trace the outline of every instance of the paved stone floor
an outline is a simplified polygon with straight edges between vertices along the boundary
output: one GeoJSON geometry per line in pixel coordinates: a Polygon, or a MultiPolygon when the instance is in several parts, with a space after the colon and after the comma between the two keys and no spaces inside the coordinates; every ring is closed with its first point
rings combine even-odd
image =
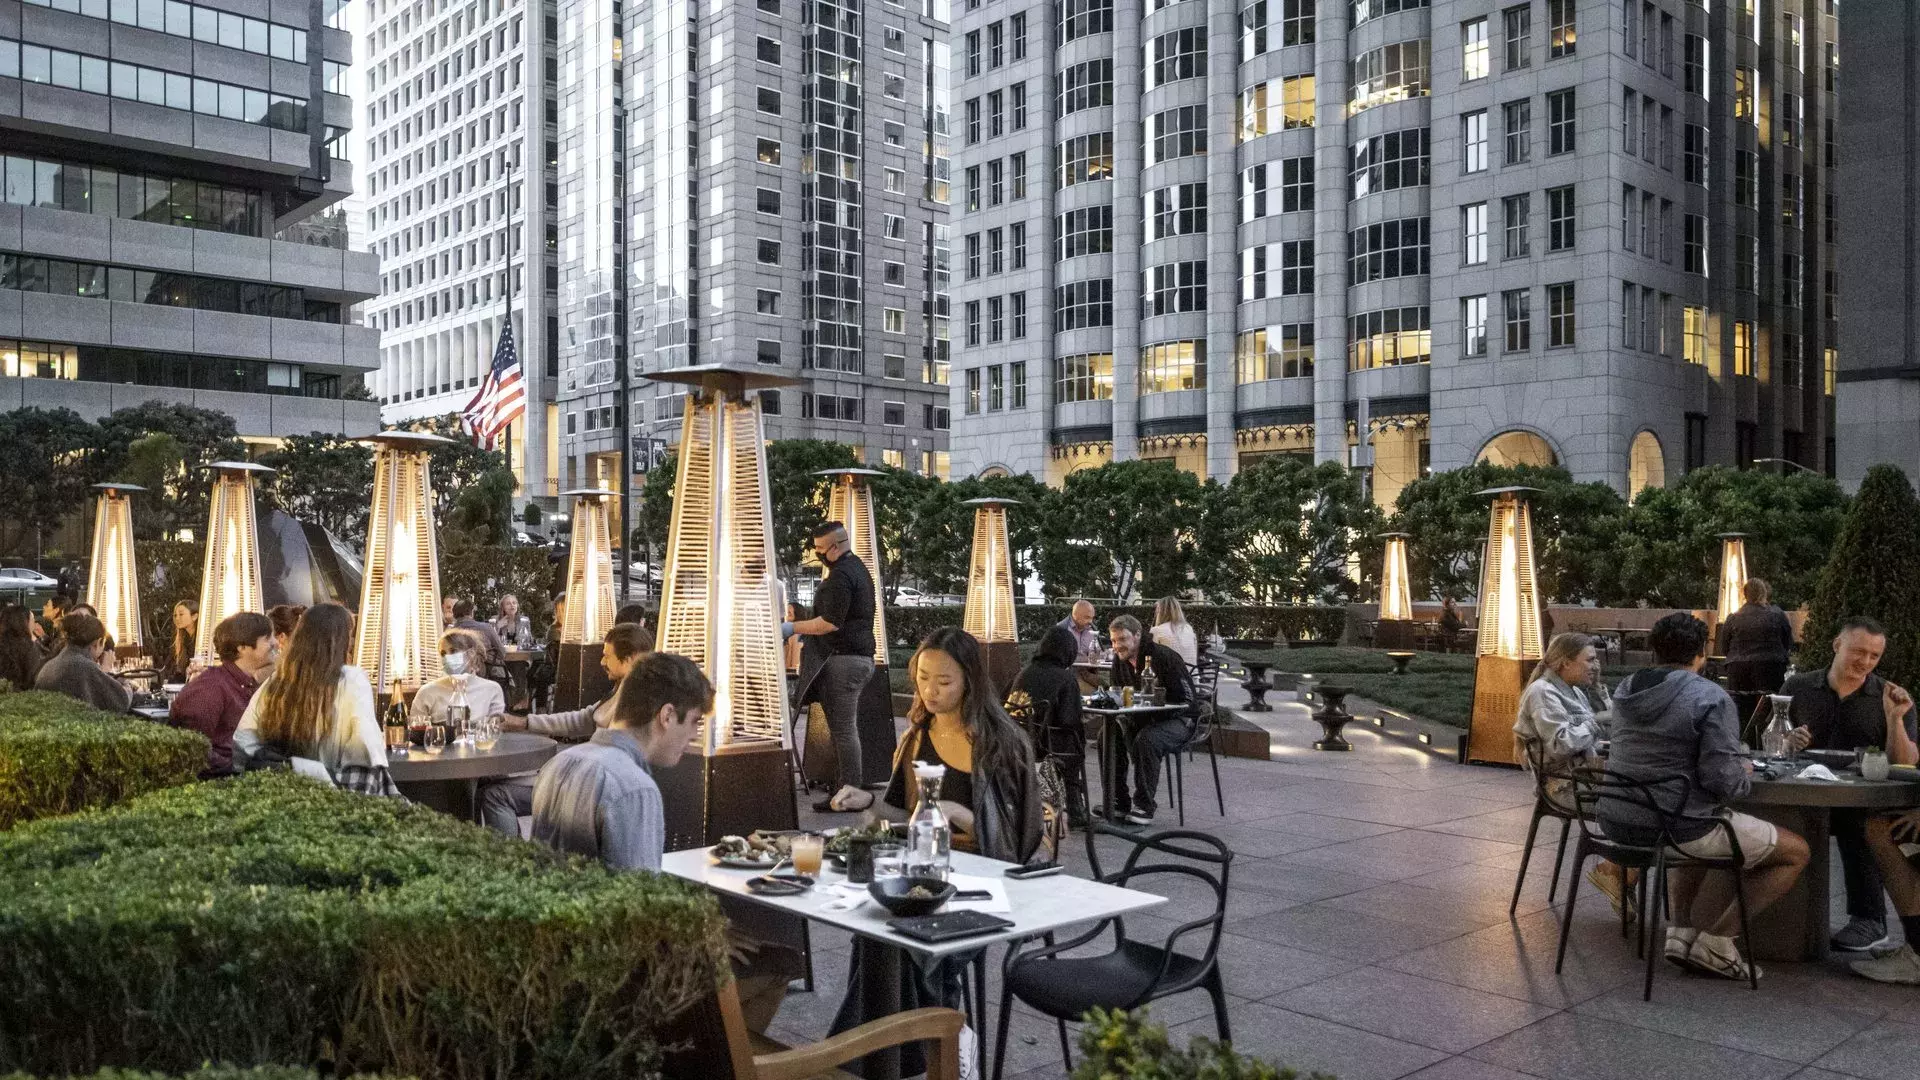
{"type": "MultiPolygon", "coordinates": [[[[1541,836],[1515,918],[1506,914],[1531,809],[1531,782],[1518,772],[1456,765],[1360,729],[1351,755],[1318,754],[1309,745],[1318,732],[1300,705],[1285,704],[1260,720],[1272,732],[1275,761],[1221,761],[1227,814],[1217,814],[1204,756],[1188,767],[1187,826],[1219,834],[1235,851],[1222,957],[1235,1047],[1304,1072],[1322,1070],[1345,1080],[1509,1080],[1526,1077],[1585,1080],[1913,1079],[1920,1068],[1920,988],[1885,987],[1852,977],[1841,964],[1769,965],[1757,993],[1740,984],[1688,976],[1662,963],[1651,1004],[1640,1001],[1639,966],[1603,899],[1583,888],[1564,974],[1552,973],[1560,907],[1546,902],[1555,834],[1541,836]]],[[[790,995],[772,1032],[787,1042],[823,1037],[844,983],[848,941],[815,937],[817,993],[790,995]]],[[[1016,1005],[1005,1076],[1044,1080],[1066,1077],[1053,1023],[1016,1005]]],[[[1180,1034],[1214,1034],[1211,1005],[1203,991],[1156,1003],[1151,1016],[1180,1034]]],[[[1206,909],[1200,894],[1175,892],[1156,914],[1127,920],[1133,935],[1152,939],[1206,909]]],[[[1069,866],[1085,873],[1084,842],[1074,834],[1069,866]]],[[[997,953],[989,1003],[998,1005],[997,953]]]]}

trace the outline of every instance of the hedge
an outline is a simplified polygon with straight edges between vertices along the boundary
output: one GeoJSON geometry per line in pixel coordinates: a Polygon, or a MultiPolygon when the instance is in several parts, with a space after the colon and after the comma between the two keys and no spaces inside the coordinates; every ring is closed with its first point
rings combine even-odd
{"type": "MultiPolygon", "coordinates": [[[[1226,638],[1275,638],[1338,641],[1345,627],[1346,613],[1343,606],[1224,606],[1194,604],[1182,606],[1187,619],[1203,637],[1216,631],[1226,638]]],[[[911,647],[937,627],[963,625],[964,607],[956,605],[925,607],[887,607],[886,622],[894,645],[911,647]]],[[[1014,607],[1020,640],[1035,643],[1047,629],[1068,616],[1072,604],[1022,604],[1014,607]]],[[[1119,614],[1132,614],[1146,626],[1152,626],[1153,605],[1096,605],[1096,618],[1101,627],[1119,614]]]]}
{"type": "MultiPolygon", "coordinates": [[[[210,1064],[183,1074],[167,1074],[131,1069],[107,1068],[86,1076],[70,1077],[64,1080],[323,1080],[314,1069],[283,1066],[240,1067],[210,1064]]],[[[9,1074],[0,1074],[0,1080],[38,1080],[28,1074],[17,1072],[9,1074]]],[[[352,1080],[377,1080],[373,1077],[357,1077],[352,1080]]]]}
{"type": "Polygon", "coordinates": [[[475,599],[482,618],[490,618],[497,613],[499,596],[508,593],[515,594],[536,635],[544,635],[552,620],[551,596],[555,590],[557,575],[564,573],[564,564],[554,564],[545,546],[521,546],[512,548],[482,547],[455,553],[443,551],[440,556],[441,592],[475,599]]]}
{"type": "Polygon", "coordinates": [[[187,1073],[203,1062],[314,1067],[336,1076],[373,1072],[454,1080],[617,1080],[658,1075],[660,1031],[725,977],[724,919],[711,896],[689,884],[651,873],[614,873],[407,803],[347,794],[284,772],[163,790],[115,809],[33,822],[0,836],[0,983],[0,1069],[63,1077],[115,1066],[187,1073]]]}
{"type": "MultiPolygon", "coordinates": [[[[1087,1015],[1078,1039],[1083,1056],[1071,1075],[1073,1080],[1301,1080],[1301,1074],[1292,1068],[1271,1064],[1233,1051],[1232,1046],[1194,1035],[1185,1047],[1175,1049],[1164,1025],[1149,1023],[1147,1009],[1128,1012],[1095,1008],[1087,1015]]],[[[1331,1075],[1315,1072],[1306,1080],[1336,1080],[1331,1075]]]]}
{"type": "Polygon", "coordinates": [[[38,691],[0,694],[0,830],[37,819],[112,806],[158,789],[191,783],[206,766],[209,744],[202,735],[143,720],[101,712],[61,693],[38,691]]]}

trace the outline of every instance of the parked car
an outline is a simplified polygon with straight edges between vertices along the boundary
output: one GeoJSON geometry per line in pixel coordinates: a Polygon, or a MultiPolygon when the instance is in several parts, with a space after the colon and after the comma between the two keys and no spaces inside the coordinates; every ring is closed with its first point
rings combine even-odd
{"type": "Polygon", "coordinates": [[[926,606],[927,600],[925,594],[913,588],[901,586],[896,588],[893,603],[898,606],[911,607],[926,606]]]}
{"type": "Polygon", "coordinates": [[[0,590],[31,590],[42,589],[51,590],[57,588],[56,580],[35,570],[24,567],[0,567],[0,590]]]}

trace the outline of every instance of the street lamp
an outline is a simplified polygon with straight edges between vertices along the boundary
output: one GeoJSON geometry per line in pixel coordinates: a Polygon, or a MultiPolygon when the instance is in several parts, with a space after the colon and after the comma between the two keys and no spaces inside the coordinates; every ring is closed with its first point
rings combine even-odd
{"type": "Polygon", "coordinates": [[[1020,667],[1017,649],[1017,624],[1014,610],[1012,560],[1007,519],[1007,508],[1020,504],[1017,500],[991,497],[968,500],[964,505],[976,506],[976,511],[963,624],[965,630],[980,642],[988,673],[1002,696],[1010,690],[1020,667]]]}
{"type": "Polygon", "coordinates": [[[581,489],[561,493],[574,501],[567,577],[565,614],[560,630],[560,649],[556,661],[555,695],[558,708],[575,709],[593,705],[613,689],[600,664],[604,636],[616,617],[611,548],[611,511],[619,493],[608,489],[581,489]]]}
{"type": "Polygon", "coordinates": [[[131,495],[148,489],[132,484],[103,483],[92,486],[100,493],[90,558],[87,601],[97,612],[118,650],[130,656],[142,652],[144,643],[134,537],[131,522],[131,495]]]}
{"type": "Polygon", "coordinates": [[[1515,764],[1512,727],[1528,670],[1542,655],[1540,610],[1529,508],[1524,496],[1539,489],[1509,486],[1476,493],[1493,497],[1480,593],[1476,672],[1469,755],[1474,760],[1515,764]]]}
{"type": "Polygon", "coordinates": [[[254,490],[256,475],[275,471],[250,462],[220,461],[206,467],[216,474],[211,492],[199,611],[201,632],[196,635],[194,659],[209,667],[218,663],[212,629],[237,612],[265,612],[256,528],[254,490]]]}
{"type": "Polygon", "coordinates": [[[1744,605],[1744,591],[1748,576],[1744,533],[1731,532],[1717,535],[1722,543],[1720,566],[1718,601],[1716,610],[1717,624],[1722,625],[1744,605]]]}
{"type": "Polygon", "coordinates": [[[1406,541],[1409,534],[1401,532],[1381,533],[1379,538],[1384,541],[1378,619],[1375,635],[1375,647],[1390,649],[1405,649],[1411,646],[1413,635],[1413,614],[1410,588],[1406,541]]]}
{"type": "Polygon", "coordinates": [[[673,770],[655,770],[665,804],[670,846],[714,843],[721,835],[797,825],[797,809],[788,773],[787,738],[788,703],[773,535],[760,390],[799,384],[797,379],[757,368],[701,365],[650,372],[649,380],[690,386],[682,426],[660,614],[659,648],[690,658],[705,670],[714,687],[714,702],[691,753],[673,770]]]}
{"type": "Polygon", "coordinates": [[[364,440],[374,446],[374,480],[357,625],[356,664],[365,671],[376,690],[393,689],[409,695],[443,674],[438,645],[442,620],[434,499],[429,466],[431,450],[452,440],[429,433],[389,429],[364,440]]]}

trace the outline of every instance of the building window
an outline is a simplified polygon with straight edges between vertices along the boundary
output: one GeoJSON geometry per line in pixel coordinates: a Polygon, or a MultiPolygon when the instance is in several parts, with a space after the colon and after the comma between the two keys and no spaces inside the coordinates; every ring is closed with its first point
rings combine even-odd
{"type": "Polygon", "coordinates": [[[1205,389],[1207,385],[1206,344],[1205,340],[1177,340],[1146,345],[1142,349],[1139,371],[1139,391],[1141,395],[1182,390],[1205,389]]]}
{"type": "Polygon", "coordinates": [[[1027,247],[1025,222],[1014,222],[1009,227],[1009,244],[1012,269],[1017,270],[1025,268],[1027,247]]]}
{"type": "Polygon", "coordinates": [[[1111,400],[1113,390],[1113,358],[1111,353],[1064,355],[1056,360],[1055,400],[1060,403],[1086,401],[1111,400]]]}
{"type": "Polygon", "coordinates": [[[1236,381],[1243,384],[1283,378],[1312,377],[1314,362],[1313,327],[1311,323],[1281,325],[1240,332],[1236,339],[1236,381]]]}
{"type": "Polygon", "coordinates": [[[1463,336],[1462,341],[1462,351],[1464,356],[1483,356],[1488,354],[1488,297],[1484,295],[1462,297],[1461,303],[1463,336]]]}
{"type": "Polygon", "coordinates": [[[965,140],[968,145],[977,144],[981,138],[981,106],[980,99],[976,97],[967,99],[964,103],[964,126],[965,140]]]}
{"type": "Polygon", "coordinates": [[[781,91],[765,87],[757,87],[757,105],[758,111],[774,115],[781,115],[781,91]]]}
{"type": "Polygon", "coordinates": [[[1206,310],[1206,261],[1200,260],[1173,263],[1150,267],[1143,273],[1144,285],[1143,315],[1150,317],[1206,310]]]}
{"type": "Polygon", "coordinates": [[[1736,320],[1733,324],[1733,342],[1732,373],[1737,376],[1754,376],[1754,341],[1755,325],[1752,321],[1736,320]]]}
{"type": "Polygon", "coordinates": [[[1682,338],[1683,360],[1688,363],[1704,366],[1707,361],[1707,315],[1705,307],[1688,305],[1683,307],[1682,338]]]}
{"type": "Polygon", "coordinates": [[[1706,276],[1707,220],[1704,215],[1687,214],[1684,219],[1683,268],[1686,272],[1706,276]]]}
{"type": "Polygon", "coordinates": [[[987,28],[988,38],[988,67],[995,70],[1005,64],[1005,45],[1004,24],[998,20],[989,24],[987,28]]]}
{"type": "Polygon", "coordinates": [[[979,233],[970,233],[964,237],[964,257],[965,275],[968,280],[977,279],[981,273],[981,237],[979,233]]]}
{"type": "Polygon", "coordinates": [[[1073,65],[1054,76],[1054,89],[1057,114],[1062,117],[1089,108],[1112,105],[1113,101],[1113,62],[1111,58],[1102,58],[1073,65]]]}
{"type": "Polygon", "coordinates": [[[1174,81],[1205,77],[1207,73],[1206,29],[1202,27],[1188,27],[1155,37],[1148,44],[1146,89],[1150,90],[1174,81]]]}
{"type": "Polygon", "coordinates": [[[1549,156],[1575,152],[1576,147],[1576,91],[1572,89],[1547,93],[1548,118],[1549,156]]]}
{"type": "Polygon", "coordinates": [[[763,290],[756,290],[756,309],[759,314],[779,315],[780,292],[775,290],[763,290]]]}
{"type": "Polygon", "coordinates": [[[1529,67],[1531,58],[1531,5],[1522,5],[1506,9],[1502,12],[1505,59],[1505,70],[1513,71],[1529,67]]]}
{"type": "Polygon", "coordinates": [[[1804,146],[1804,99],[1795,94],[1782,94],[1780,105],[1780,122],[1781,140],[1784,146],[1798,148],[1804,146]]]}
{"type": "Polygon", "coordinates": [[[757,58],[760,62],[778,66],[781,62],[781,43],[777,40],[764,37],[757,37],[756,42],[757,58]]]}
{"type": "Polygon", "coordinates": [[[1525,163],[1530,159],[1531,133],[1531,103],[1528,98],[1506,103],[1502,107],[1504,131],[1505,164],[1510,165],[1525,163]]]}
{"type": "Polygon", "coordinates": [[[1019,152],[1010,155],[1008,159],[1008,170],[1010,181],[1010,198],[1014,200],[1025,199],[1027,192],[1026,152],[1019,152]]]}
{"type": "Polygon", "coordinates": [[[1802,306],[1803,296],[1803,261],[1799,255],[1783,255],[1781,260],[1782,305],[1791,308],[1798,308],[1802,306]]]}
{"type": "Polygon", "coordinates": [[[1576,51],[1577,27],[1576,0],[1547,0],[1549,60],[1574,55],[1576,51]]]}
{"type": "Polygon", "coordinates": [[[1781,178],[1781,203],[1782,223],[1784,227],[1797,230],[1804,227],[1804,211],[1803,178],[1797,173],[1786,173],[1781,178]]]}
{"type": "Polygon", "coordinates": [[[1205,105],[1190,105],[1168,110],[1149,117],[1146,127],[1147,164],[1151,165],[1181,157],[1207,154],[1207,114],[1205,105]]]}
{"type": "Polygon", "coordinates": [[[1025,83],[1017,83],[1009,88],[1010,100],[1010,128],[1015,131],[1024,130],[1027,125],[1027,96],[1025,83]]]}
{"type": "Polygon", "coordinates": [[[1027,387],[1027,364],[1023,362],[1014,362],[1009,365],[1009,407],[1013,409],[1022,409],[1026,407],[1027,387]]]}
{"type": "Polygon", "coordinates": [[[1067,139],[1059,145],[1056,155],[1058,166],[1057,186],[1064,187],[1079,183],[1111,179],[1113,163],[1113,135],[1109,131],[1067,139]]]}
{"type": "Polygon", "coordinates": [[[1758,199],[1758,174],[1759,170],[1757,154],[1752,151],[1736,150],[1733,156],[1734,176],[1733,192],[1735,205],[1756,206],[1758,199]]]}
{"type": "Polygon", "coordinates": [[[1009,17],[1009,36],[1011,40],[1011,54],[1014,61],[1024,60],[1027,55],[1027,16],[1025,12],[1018,12],[1009,17]]]}
{"type": "Polygon", "coordinates": [[[1239,138],[1242,142],[1277,131],[1310,128],[1315,125],[1316,95],[1314,76],[1302,75],[1258,84],[1242,92],[1239,99],[1239,138]]]}
{"type": "Polygon", "coordinates": [[[1521,194],[1502,198],[1505,258],[1510,259],[1524,258],[1530,255],[1530,194],[1521,194]]]}
{"type": "Polygon", "coordinates": [[[1424,38],[1386,45],[1368,52],[1350,62],[1350,116],[1378,105],[1429,95],[1428,43],[1424,38]]]}
{"type": "Polygon", "coordinates": [[[1475,110],[1462,115],[1461,120],[1463,151],[1463,172],[1469,174],[1484,171],[1488,166],[1488,130],[1486,110],[1475,110]]]}
{"type": "Polygon", "coordinates": [[[1060,39],[1063,44],[1091,34],[1108,33],[1113,30],[1113,0],[1062,0],[1056,6],[1060,39]]]}
{"type": "Polygon", "coordinates": [[[782,213],[782,199],[780,190],[760,188],[755,190],[757,195],[756,208],[758,213],[767,214],[777,216],[782,213]]]}
{"type": "Polygon", "coordinates": [[[1520,352],[1529,351],[1531,347],[1530,290],[1522,289],[1502,292],[1505,333],[1505,352],[1520,352]]]}
{"type": "Polygon", "coordinates": [[[1572,346],[1575,342],[1575,283],[1568,282],[1547,285],[1549,328],[1548,348],[1572,346]]]}
{"type": "Polygon", "coordinates": [[[1054,260],[1058,262],[1087,255],[1104,254],[1112,251],[1113,231],[1111,205],[1102,204],[1068,211],[1056,218],[1056,236],[1054,260]]]}
{"type": "Polygon", "coordinates": [[[1781,344],[1780,380],[1785,387],[1795,390],[1802,388],[1804,384],[1802,345],[1801,335],[1790,333],[1782,333],[1781,344]]]}
{"type": "Polygon", "coordinates": [[[1005,404],[1005,373],[1002,365],[993,365],[987,369],[987,399],[986,406],[988,411],[1001,411],[1005,404]]]}
{"type": "Polygon", "coordinates": [[[759,363],[778,366],[781,362],[781,343],[776,340],[768,340],[762,339],[756,341],[757,349],[757,359],[759,363]]]}
{"type": "Polygon", "coordinates": [[[987,162],[987,206],[1000,206],[1005,200],[1004,172],[1002,159],[996,158],[987,162]]]}
{"type": "MultiPolygon", "coordinates": [[[[1207,189],[1205,183],[1192,183],[1158,189],[1150,193],[1148,201],[1148,239],[1153,240],[1201,232],[1206,226],[1207,189]]],[[[1110,213],[1109,206],[1100,208],[1110,213]]],[[[1108,250],[1112,250],[1110,236],[1108,250]]]]}
{"type": "Polygon", "coordinates": [[[779,265],[781,246],[779,241],[762,238],[757,241],[757,261],[762,264],[773,265],[779,265]]]}
{"type": "Polygon", "coordinates": [[[1758,291],[1758,276],[1759,254],[1757,237],[1741,234],[1735,236],[1734,263],[1734,289],[1753,293],[1758,291]]]}
{"type": "Polygon", "coordinates": [[[981,373],[979,368],[966,370],[965,377],[965,397],[964,412],[969,415],[978,415],[981,411],[981,373]]]}
{"type": "Polygon", "coordinates": [[[987,339],[990,344],[1003,342],[1005,325],[1004,314],[1004,297],[994,296],[987,299],[987,339]]]}
{"type": "Polygon", "coordinates": [[[1110,277],[1092,280],[1073,282],[1057,286],[1054,291],[1055,323],[1056,332],[1085,328],[1111,326],[1113,322],[1112,301],[1112,282],[1110,277]]]}
{"type": "Polygon", "coordinates": [[[1462,59],[1462,81],[1470,81],[1487,77],[1490,73],[1490,56],[1487,19],[1483,17],[1461,23],[1462,59]]]}
{"type": "Polygon", "coordinates": [[[886,354],[883,358],[884,378],[894,380],[904,380],[906,376],[906,357],[901,354],[886,354]]]}
{"type": "Polygon", "coordinates": [[[905,334],[905,309],[897,308],[884,308],[883,313],[883,331],[890,334],[905,334]]]}
{"type": "Polygon", "coordinates": [[[1752,124],[1758,124],[1756,101],[1757,76],[1755,69],[1737,65],[1734,69],[1733,101],[1735,118],[1744,120],[1752,124]]]}
{"type": "Polygon", "coordinates": [[[1709,174],[1707,129],[1703,125],[1687,124],[1685,128],[1685,144],[1683,152],[1683,178],[1688,182],[1707,187],[1709,174]]]}
{"type": "Polygon", "coordinates": [[[1462,265],[1479,265],[1487,262],[1488,218],[1487,203],[1481,202],[1461,207],[1462,251],[1462,265]]]}
{"type": "Polygon", "coordinates": [[[1350,285],[1357,285],[1370,281],[1398,277],[1424,275],[1429,272],[1429,223],[1427,218],[1408,218],[1376,223],[1353,230],[1350,234],[1350,285]]]}
{"type": "Polygon", "coordinates": [[[1241,204],[1242,221],[1250,221],[1273,214],[1312,211],[1314,204],[1313,162],[1312,157],[1298,157],[1253,166],[1242,173],[1241,204]],[[1278,180],[1278,192],[1270,189],[1270,179],[1278,180]]]}
{"type": "Polygon", "coordinates": [[[1289,241],[1242,250],[1242,301],[1249,301],[1273,296],[1304,295],[1313,292],[1314,245],[1312,240],[1289,241]]]}
{"type": "Polygon", "coordinates": [[[981,305],[979,301],[967,301],[963,307],[964,341],[968,347],[977,346],[981,343],[981,305]]]}
{"type": "Polygon", "coordinates": [[[1549,251],[1573,250],[1576,245],[1575,218],[1575,188],[1571,185],[1548,189],[1546,193],[1549,218],[1549,251]]]}
{"type": "Polygon", "coordinates": [[[1359,370],[1431,362],[1431,335],[1429,309],[1425,307],[1405,307],[1366,312],[1349,316],[1349,370],[1359,370]]]}
{"type": "Polygon", "coordinates": [[[1824,395],[1832,397],[1836,391],[1838,360],[1838,350],[1834,348],[1825,348],[1823,352],[1823,361],[1822,384],[1824,395]]]}
{"type": "Polygon", "coordinates": [[[1310,44],[1315,41],[1315,0],[1253,0],[1241,6],[1241,61],[1245,62],[1274,48],[1310,44]]]}
{"type": "MultiPolygon", "coordinates": [[[[1355,200],[1378,192],[1428,184],[1430,161],[1426,128],[1413,128],[1362,139],[1353,144],[1350,153],[1350,198],[1355,200]]],[[[1303,167],[1302,172],[1311,184],[1311,173],[1303,167]]],[[[1302,158],[1301,162],[1310,164],[1310,159],[1302,158]]]]}
{"type": "Polygon", "coordinates": [[[1018,340],[1024,339],[1027,334],[1027,298],[1025,292],[1017,292],[1009,295],[1012,322],[1011,335],[1013,339],[1018,340]]]}
{"type": "Polygon", "coordinates": [[[1703,37],[1688,33],[1685,37],[1683,64],[1683,87],[1686,92],[1706,97],[1709,93],[1709,42],[1703,37]]]}

